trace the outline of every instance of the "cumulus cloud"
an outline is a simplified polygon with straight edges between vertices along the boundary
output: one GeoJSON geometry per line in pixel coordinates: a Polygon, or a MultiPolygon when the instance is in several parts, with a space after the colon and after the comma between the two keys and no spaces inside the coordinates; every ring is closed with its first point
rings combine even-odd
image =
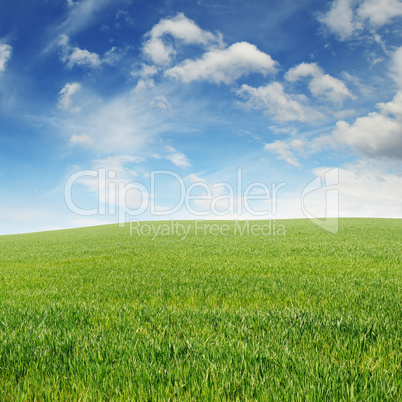
{"type": "Polygon", "coordinates": [[[75,46],[72,51],[64,60],[69,68],[73,68],[75,66],[85,67],[92,68],[96,68],[100,66],[101,62],[99,55],[84,49],[81,49],[75,46]]]}
{"type": "Polygon", "coordinates": [[[330,10],[324,15],[320,15],[319,20],[322,24],[326,25],[329,30],[333,33],[337,35],[341,40],[345,40],[351,37],[359,26],[355,20],[354,12],[352,8],[352,0],[335,0],[332,4],[330,10]]]}
{"type": "Polygon", "coordinates": [[[402,88],[402,47],[400,47],[393,53],[392,57],[391,72],[394,79],[400,88],[402,88]]]}
{"type": "Polygon", "coordinates": [[[76,47],[72,47],[69,43],[69,36],[62,34],[59,38],[59,45],[62,49],[61,60],[70,68],[77,66],[91,68],[98,68],[101,64],[101,60],[98,54],[90,52],[87,50],[76,47]]]}
{"type": "Polygon", "coordinates": [[[347,40],[353,38],[357,32],[366,27],[372,29],[391,23],[394,18],[402,16],[402,2],[399,0],[365,0],[361,1],[351,0],[334,0],[329,11],[325,14],[319,15],[318,19],[324,25],[341,40],[347,40]]]}
{"type": "Polygon", "coordinates": [[[349,91],[346,85],[342,81],[327,74],[315,63],[301,63],[301,64],[291,69],[285,74],[285,78],[290,82],[295,82],[305,77],[311,77],[309,85],[309,89],[313,96],[318,97],[323,97],[333,102],[341,102],[347,98],[353,98],[353,95],[349,91]]]}
{"type": "Polygon", "coordinates": [[[0,42],[0,72],[4,72],[7,61],[11,58],[12,52],[12,46],[0,42]]]}
{"type": "Polygon", "coordinates": [[[94,69],[99,68],[103,63],[107,63],[112,65],[117,63],[122,58],[122,54],[120,50],[116,47],[112,47],[109,51],[106,52],[102,59],[97,53],[91,52],[85,49],[82,49],[76,46],[75,47],[70,45],[69,38],[68,36],[63,34],[59,38],[59,45],[62,51],[61,60],[71,69],[75,67],[78,67],[94,69]]]}
{"type": "Polygon", "coordinates": [[[300,152],[304,149],[304,145],[303,140],[295,139],[289,142],[277,140],[275,142],[271,143],[265,145],[264,149],[271,152],[275,153],[279,155],[279,159],[281,159],[292,165],[298,167],[302,167],[295,155],[294,151],[300,152]]]}
{"type": "Polygon", "coordinates": [[[331,134],[320,137],[315,141],[317,146],[323,146],[325,145],[335,147],[344,146],[348,146],[356,150],[360,153],[370,158],[386,158],[400,160],[402,159],[402,90],[395,95],[391,102],[377,104],[379,112],[371,112],[366,116],[357,118],[354,123],[350,124],[344,121],[338,121],[334,129],[331,134]]]}
{"type": "Polygon", "coordinates": [[[390,22],[394,17],[402,16],[402,2],[399,0],[365,0],[359,7],[357,11],[360,18],[364,20],[367,19],[371,25],[377,26],[381,26],[386,24],[390,22]]]}
{"type": "Polygon", "coordinates": [[[273,116],[274,119],[281,122],[294,121],[298,121],[302,122],[311,121],[321,117],[320,113],[305,105],[307,99],[302,95],[297,95],[287,94],[284,90],[282,84],[276,82],[257,88],[252,87],[246,84],[242,85],[241,89],[237,91],[237,94],[247,100],[247,105],[254,108],[263,110],[273,116]]]}
{"type": "Polygon", "coordinates": [[[143,50],[144,54],[157,65],[169,65],[173,56],[176,52],[171,44],[166,41],[166,36],[169,35],[175,39],[187,45],[196,44],[194,45],[209,46],[214,45],[221,46],[221,39],[220,35],[215,35],[198,27],[196,23],[188,18],[183,14],[179,13],[174,17],[162,19],[159,23],[155,25],[147,35],[148,38],[144,45],[143,50]]]}
{"type": "Polygon", "coordinates": [[[67,110],[73,113],[75,113],[81,111],[81,108],[73,105],[73,101],[72,99],[73,95],[77,93],[81,89],[81,85],[80,84],[75,82],[76,83],[67,83],[62,89],[59,93],[59,100],[58,105],[60,109],[67,110]]]}
{"type": "Polygon", "coordinates": [[[170,146],[166,146],[166,150],[170,153],[166,156],[166,159],[170,161],[175,165],[181,168],[187,168],[191,167],[191,165],[186,156],[186,155],[178,151],[174,148],[170,146]]]}
{"type": "Polygon", "coordinates": [[[228,48],[223,50],[218,49],[210,51],[204,54],[203,57],[197,60],[187,60],[180,64],[166,71],[164,75],[179,79],[187,83],[196,80],[200,81],[203,80],[218,83],[222,82],[228,84],[247,74],[254,73],[259,73],[266,74],[275,71],[275,66],[276,62],[267,54],[262,52],[255,46],[246,42],[240,42],[234,44],[228,48]]]}

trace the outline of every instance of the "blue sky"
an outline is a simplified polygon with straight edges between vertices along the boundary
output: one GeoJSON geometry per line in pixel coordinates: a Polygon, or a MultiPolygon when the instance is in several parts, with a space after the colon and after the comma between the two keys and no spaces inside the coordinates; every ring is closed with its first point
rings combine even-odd
{"type": "MultiPolygon", "coordinates": [[[[262,211],[267,204],[270,218],[304,217],[303,208],[315,216],[326,216],[324,188],[302,201],[303,189],[317,177],[336,168],[339,216],[402,217],[402,2],[397,0],[265,1],[254,0],[249,2],[213,0],[186,1],[82,0],[30,0],[0,1],[0,234],[16,233],[117,222],[119,207],[132,212],[152,203],[159,212],[168,211],[176,204],[179,192],[192,186],[191,195],[205,195],[208,188],[212,189],[212,200],[229,193],[212,186],[223,181],[235,188],[241,175],[242,185],[236,189],[235,203],[241,203],[248,185],[258,182],[266,184],[267,188],[283,183],[276,197],[276,209],[272,205],[273,196],[255,201],[255,210],[262,211]],[[74,181],[68,196],[65,186],[71,176],[84,171],[93,172],[74,181]],[[81,210],[95,209],[96,213],[78,213],[66,204],[66,196],[81,210]],[[127,189],[123,200],[118,198],[118,183],[127,189]],[[105,189],[100,184],[102,172],[106,174],[105,189]],[[156,171],[167,171],[171,174],[151,175],[156,171]]],[[[157,216],[148,208],[124,218],[147,219],[189,218],[193,216],[184,205],[176,211],[157,216]]],[[[256,217],[250,211],[225,209],[223,201],[219,218],[256,217]]],[[[192,209],[205,212],[202,217],[213,218],[210,199],[199,198],[192,209]]]]}

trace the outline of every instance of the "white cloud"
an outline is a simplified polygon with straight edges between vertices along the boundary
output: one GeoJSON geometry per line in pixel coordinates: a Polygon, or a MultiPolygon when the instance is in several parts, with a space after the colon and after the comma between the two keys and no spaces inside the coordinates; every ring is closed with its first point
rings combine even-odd
{"type": "Polygon", "coordinates": [[[187,168],[191,167],[191,165],[186,156],[186,155],[178,151],[174,148],[170,146],[166,146],[166,150],[170,153],[166,156],[166,159],[170,161],[175,165],[181,168],[187,168]]]}
{"type": "Polygon", "coordinates": [[[295,82],[304,77],[312,77],[312,78],[309,84],[309,88],[313,96],[318,97],[323,97],[333,102],[341,102],[347,98],[353,98],[353,95],[349,91],[346,85],[342,81],[327,74],[315,63],[301,63],[301,64],[291,69],[285,74],[285,78],[290,82],[295,82]]]}
{"type": "Polygon", "coordinates": [[[121,2],[121,0],[81,0],[79,1],[67,0],[67,5],[69,12],[66,20],[62,24],[58,26],[59,32],[63,32],[67,34],[71,34],[79,31],[89,24],[101,11],[111,3],[115,4],[121,2]]]}
{"type": "Polygon", "coordinates": [[[359,26],[355,20],[354,13],[352,7],[353,0],[334,0],[328,13],[319,17],[319,21],[323,24],[327,26],[329,30],[338,36],[340,40],[345,40],[351,37],[359,26]]]}
{"type": "MultiPolygon", "coordinates": [[[[290,189],[280,194],[277,200],[278,209],[276,218],[306,218],[301,209],[302,205],[308,213],[321,218],[334,216],[347,217],[367,217],[402,218],[402,205],[400,201],[402,197],[402,176],[390,172],[383,168],[364,161],[358,161],[338,169],[338,185],[334,186],[318,188],[307,194],[303,202],[301,198],[303,190],[314,178],[319,177],[323,178],[324,174],[331,170],[335,167],[320,167],[313,170],[310,179],[305,178],[300,183],[300,191],[295,191],[290,189]],[[338,190],[339,194],[338,202],[330,198],[326,190],[338,190]]],[[[322,184],[332,185],[321,180],[322,184]]]]}
{"type": "MultiPolygon", "coordinates": [[[[339,169],[339,211],[341,216],[362,217],[397,217],[402,218],[402,205],[400,201],[402,198],[402,176],[389,172],[385,169],[365,162],[359,161],[353,164],[343,167],[339,169]]],[[[314,173],[319,175],[321,169],[316,169],[314,173]]]]}
{"type": "Polygon", "coordinates": [[[400,88],[402,88],[402,47],[400,47],[393,53],[392,58],[391,70],[393,78],[400,88]]]}
{"type": "Polygon", "coordinates": [[[153,79],[140,79],[137,83],[137,84],[134,90],[136,91],[140,91],[144,90],[148,88],[150,89],[155,87],[155,84],[153,79]]]}
{"type": "Polygon", "coordinates": [[[246,42],[240,42],[232,45],[228,48],[223,50],[218,49],[212,50],[204,54],[203,57],[197,60],[187,60],[180,64],[166,71],[164,75],[179,79],[187,83],[196,80],[200,81],[205,80],[212,82],[218,83],[222,82],[228,84],[236,80],[242,76],[252,73],[258,73],[265,74],[274,72],[276,62],[267,54],[262,52],[255,46],[246,42]]]}
{"type": "Polygon", "coordinates": [[[139,65],[139,69],[137,65],[137,69],[132,71],[131,74],[134,77],[148,78],[153,76],[157,74],[158,70],[155,66],[142,63],[142,64],[139,65]]]}
{"type": "MultiPolygon", "coordinates": [[[[117,155],[115,156],[109,156],[103,159],[93,161],[93,167],[98,168],[104,168],[108,171],[114,171],[117,175],[122,176],[125,172],[125,176],[129,179],[133,174],[132,168],[127,166],[128,165],[136,164],[142,162],[143,158],[137,156],[131,155],[117,155]]],[[[136,176],[136,174],[133,175],[136,176]]]]}
{"type": "Polygon", "coordinates": [[[62,49],[61,59],[70,69],[76,66],[90,68],[96,68],[101,67],[102,61],[98,54],[89,51],[78,47],[72,47],[69,43],[69,36],[62,34],[59,38],[59,45],[62,49]]]}
{"type": "Polygon", "coordinates": [[[8,45],[9,44],[0,43],[0,72],[4,72],[7,61],[11,58],[12,52],[12,46],[8,45]]]}
{"type": "Polygon", "coordinates": [[[75,135],[71,136],[70,141],[71,144],[74,145],[85,146],[92,147],[93,145],[93,139],[91,135],[84,134],[82,135],[75,135]]]}
{"type": "Polygon", "coordinates": [[[59,100],[58,105],[60,109],[71,111],[69,112],[75,113],[81,111],[81,108],[77,106],[74,107],[72,98],[74,94],[81,90],[81,84],[74,82],[76,83],[67,83],[62,89],[59,93],[59,100]]]}
{"type": "Polygon", "coordinates": [[[150,57],[153,62],[159,65],[169,64],[171,60],[171,56],[174,52],[173,47],[164,44],[160,38],[155,38],[147,42],[144,46],[144,53],[150,57]]]}
{"type": "Polygon", "coordinates": [[[92,68],[96,68],[100,66],[101,62],[99,55],[84,49],[81,49],[75,46],[72,51],[64,60],[69,68],[73,68],[75,66],[85,67],[92,68]]]}
{"type": "Polygon", "coordinates": [[[390,22],[394,17],[402,16],[402,2],[399,0],[365,0],[359,7],[357,11],[359,16],[364,20],[367,19],[371,25],[377,26],[381,26],[386,24],[390,22]]]}
{"type": "Polygon", "coordinates": [[[195,22],[189,19],[184,14],[180,13],[175,16],[175,17],[163,19],[151,29],[148,35],[149,39],[145,43],[143,49],[144,54],[150,58],[155,64],[162,65],[166,65],[170,64],[172,56],[176,53],[172,45],[168,44],[166,41],[166,35],[169,35],[187,45],[194,44],[204,46],[217,45],[221,45],[221,37],[218,35],[214,35],[210,32],[203,30],[196,25],[195,22]]]}
{"type": "Polygon", "coordinates": [[[318,19],[322,24],[326,25],[330,32],[334,33],[341,40],[345,40],[353,38],[358,32],[364,28],[374,29],[381,26],[391,23],[394,18],[402,16],[402,2],[399,0],[365,0],[361,1],[351,0],[334,0],[329,11],[325,15],[320,15],[318,19]]]}
{"type": "Polygon", "coordinates": [[[284,141],[276,140],[275,142],[265,145],[264,149],[268,151],[273,152],[279,155],[279,158],[296,167],[300,167],[301,165],[296,157],[295,158],[294,151],[302,152],[304,145],[303,141],[298,139],[294,139],[288,143],[284,141]]]}
{"type": "Polygon", "coordinates": [[[162,113],[158,110],[149,106],[153,98],[141,97],[135,92],[127,90],[126,92],[104,102],[96,96],[90,98],[88,94],[85,98],[85,112],[72,115],[63,113],[52,119],[42,118],[52,125],[65,138],[69,140],[72,135],[80,136],[90,134],[92,139],[92,145],[88,142],[83,145],[89,146],[99,154],[136,153],[143,149],[161,133],[171,130],[173,123],[166,113],[162,113]]]}
{"type": "Polygon", "coordinates": [[[241,89],[237,91],[237,94],[246,99],[249,106],[257,109],[261,109],[272,115],[274,119],[281,122],[292,121],[300,121],[302,122],[311,121],[321,117],[320,113],[313,109],[305,105],[307,99],[302,95],[293,95],[285,93],[283,86],[279,82],[275,82],[263,87],[254,88],[246,84],[242,85],[241,89]]]}
{"type": "Polygon", "coordinates": [[[137,78],[135,77],[140,77],[140,78],[135,89],[138,90],[143,90],[147,88],[154,88],[155,85],[154,80],[152,77],[158,73],[158,69],[155,66],[142,63],[139,67],[137,65],[136,67],[131,73],[132,77],[137,78]]]}
{"type": "Polygon", "coordinates": [[[171,109],[171,105],[167,99],[163,96],[159,96],[159,97],[154,98],[151,103],[151,106],[165,112],[169,111],[171,109]]]}
{"type": "Polygon", "coordinates": [[[113,47],[105,53],[102,60],[102,63],[106,63],[110,65],[116,65],[121,61],[124,56],[124,52],[120,49],[116,47],[113,47]]]}
{"type": "Polygon", "coordinates": [[[319,147],[326,145],[331,147],[348,146],[356,150],[360,153],[370,158],[386,158],[402,160],[402,91],[399,91],[391,102],[378,104],[379,112],[371,112],[366,116],[357,118],[354,123],[350,124],[344,121],[338,121],[335,128],[330,135],[320,137],[315,140],[315,144],[319,147]]]}

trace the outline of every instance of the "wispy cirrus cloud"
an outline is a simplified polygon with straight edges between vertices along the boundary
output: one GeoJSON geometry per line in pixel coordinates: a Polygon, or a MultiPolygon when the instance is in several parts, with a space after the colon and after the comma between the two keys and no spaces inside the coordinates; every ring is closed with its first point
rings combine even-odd
{"type": "Polygon", "coordinates": [[[191,164],[188,159],[186,155],[178,151],[174,148],[171,146],[165,146],[166,150],[168,151],[168,155],[165,157],[175,165],[181,168],[187,168],[191,167],[191,164]]]}
{"type": "Polygon", "coordinates": [[[297,95],[286,93],[282,84],[278,82],[274,82],[267,85],[255,88],[243,83],[242,88],[237,91],[238,95],[246,100],[246,104],[253,108],[262,110],[268,114],[271,115],[274,120],[281,122],[297,121],[302,122],[312,121],[321,117],[321,113],[309,106],[307,98],[303,95],[297,95]]]}
{"type": "Polygon", "coordinates": [[[121,93],[110,99],[102,100],[81,86],[72,83],[66,85],[60,95],[62,103],[58,105],[62,111],[51,119],[43,118],[73,145],[89,148],[101,155],[143,151],[157,136],[171,129],[172,122],[168,114],[160,113],[160,109],[151,106],[153,98],[139,98],[135,92],[129,91],[121,93]],[[63,110],[74,111],[77,107],[72,100],[80,91],[80,98],[86,100],[78,106],[83,109],[81,113],[72,113],[66,114],[63,110]]]}
{"type": "Polygon", "coordinates": [[[299,140],[300,139],[296,139],[289,142],[277,140],[275,142],[271,143],[265,145],[264,149],[271,152],[276,153],[279,157],[279,158],[296,167],[301,167],[300,163],[294,152],[295,150],[299,151],[303,150],[304,145],[303,141],[299,140]]]}
{"type": "Polygon", "coordinates": [[[66,18],[62,24],[57,27],[57,32],[71,35],[79,31],[92,23],[95,18],[109,5],[122,2],[122,0],[79,0],[75,1],[71,0],[67,0],[66,4],[68,8],[68,13],[66,18]]]}

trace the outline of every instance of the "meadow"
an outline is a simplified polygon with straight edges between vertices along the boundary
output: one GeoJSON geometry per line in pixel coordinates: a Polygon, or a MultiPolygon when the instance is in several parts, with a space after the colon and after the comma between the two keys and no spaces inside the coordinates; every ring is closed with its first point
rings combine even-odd
{"type": "Polygon", "coordinates": [[[393,401],[402,399],[402,220],[380,219],[340,219],[338,234],[327,233],[307,220],[278,221],[286,227],[286,235],[259,235],[234,233],[233,222],[216,222],[231,226],[224,234],[196,233],[193,225],[185,239],[176,234],[160,235],[131,233],[128,224],[124,229],[116,225],[0,237],[0,400],[266,400],[281,401],[348,400],[393,401]]]}

